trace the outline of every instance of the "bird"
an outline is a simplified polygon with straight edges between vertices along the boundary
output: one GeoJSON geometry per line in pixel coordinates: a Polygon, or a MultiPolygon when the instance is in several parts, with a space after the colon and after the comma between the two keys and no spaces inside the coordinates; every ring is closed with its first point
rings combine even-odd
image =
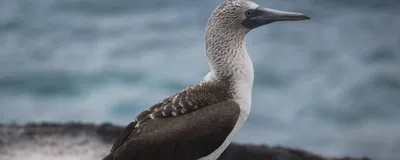
{"type": "Polygon", "coordinates": [[[250,114],[254,72],[253,65],[245,46],[246,35],[253,29],[278,21],[297,21],[311,18],[301,13],[289,12],[266,8],[248,0],[225,0],[213,11],[207,22],[205,34],[205,53],[210,70],[204,77],[195,83],[153,105],[139,114],[133,121],[128,124],[120,136],[113,145],[110,152],[103,160],[216,160],[228,146],[245,122],[250,114]]]}

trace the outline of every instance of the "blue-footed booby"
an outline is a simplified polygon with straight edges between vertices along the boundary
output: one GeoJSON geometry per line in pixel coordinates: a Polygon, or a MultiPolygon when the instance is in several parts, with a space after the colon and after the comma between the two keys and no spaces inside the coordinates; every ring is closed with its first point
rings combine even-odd
{"type": "Polygon", "coordinates": [[[300,13],[286,12],[265,8],[253,2],[246,0],[226,0],[213,12],[207,23],[205,39],[206,56],[211,70],[202,80],[163,100],[139,114],[134,121],[130,123],[120,137],[112,147],[111,152],[103,160],[216,160],[231,142],[235,135],[247,119],[251,109],[251,97],[254,76],[253,65],[245,47],[244,41],[247,34],[252,29],[277,21],[288,21],[305,20],[310,18],[300,13]]]}

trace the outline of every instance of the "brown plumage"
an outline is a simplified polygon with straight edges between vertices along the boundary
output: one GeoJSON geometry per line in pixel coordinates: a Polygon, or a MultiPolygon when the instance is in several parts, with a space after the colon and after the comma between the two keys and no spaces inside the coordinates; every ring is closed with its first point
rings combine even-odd
{"type": "Polygon", "coordinates": [[[219,85],[215,83],[205,82],[200,82],[185,89],[179,93],[169,97],[158,103],[152,106],[138,115],[135,120],[128,125],[125,131],[112,147],[111,152],[115,152],[129,137],[134,136],[134,133],[143,132],[140,130],[141,126],[145,126],[147,122],[150,122],[155,119],[160,119],[173,117],[180,116],[184,114],[188,114],[193,111],[200,108],[214,104],[226,101],[233,98],[231,92],[229,85],[219,85]]]}
{"type": "Polygon", "coordinates": [[[151,119],[136,127],[137,122],[132,122],[125,130],[123,134],[114,146],[111,152],[104,160],[158,160],[162,159],[181,160],[194,160],[207,155],[214,151],[222,144],[226,137],[234,127],[239,115],[239,108],[237,103],[231,100],[230,100],[208,106],[207,108],[200,108],[193,112],[181,115],[178,117],[170,117],[166,119],[160,118],[151,119]],[[191,116],[195,112],[196,116],[191,116]]]}

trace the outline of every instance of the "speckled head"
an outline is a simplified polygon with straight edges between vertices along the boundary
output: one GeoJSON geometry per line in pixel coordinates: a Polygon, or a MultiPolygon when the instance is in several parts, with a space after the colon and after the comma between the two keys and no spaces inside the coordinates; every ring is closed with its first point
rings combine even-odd
{"type": "Polygon", "coordinates": [[[288,12],[271,9],[265,8],[253,2],[246,0],[227,0],[217,8],[209,20],[208,26],[212,23],[218,23],[218,25],[228,28],[241,29],[246,28],[244,29],[250,30],[273,22],[282,21],[291,21],[306,20],[311,18],[301,13],[288,12]]]}
{"type": "Polygon", "coordinates": [[[205,38],[206,56],[207,56],[212,73],[207,76],[207,79],[221,79],[221,77],[235,77],[234,80],[241,79],[246,79],[247,83],[252,85],[253,77],[253,68],[251,60],[247,53],[244,41],[247,34],[252,29],[277,21],[290,21],[310,19],[310,18],[300,13],[287,12],[264,8],[253,2],[246,0],[226,0],[213,12],[208,21],[206,29],[205,38]],[[218,78],[211,78],[213,77],[220,77],[218,78]]]}

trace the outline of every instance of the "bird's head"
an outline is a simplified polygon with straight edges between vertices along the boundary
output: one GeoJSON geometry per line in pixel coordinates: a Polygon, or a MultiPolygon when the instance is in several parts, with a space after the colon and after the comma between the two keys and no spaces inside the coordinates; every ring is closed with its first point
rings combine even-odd
{"type": "Polygon", "coordinates": [[[213,13],[209,20],[208,25],[218,25],[218,27],[227,28],[231,28],[237,30],[249,30],[271,23],[279,21],[291,21],[306,20],[311,18],[301,13],[288,12],[271,9],[265,8],[255,3],[248,0],[227,0],[217,8],[213,13]]]}

